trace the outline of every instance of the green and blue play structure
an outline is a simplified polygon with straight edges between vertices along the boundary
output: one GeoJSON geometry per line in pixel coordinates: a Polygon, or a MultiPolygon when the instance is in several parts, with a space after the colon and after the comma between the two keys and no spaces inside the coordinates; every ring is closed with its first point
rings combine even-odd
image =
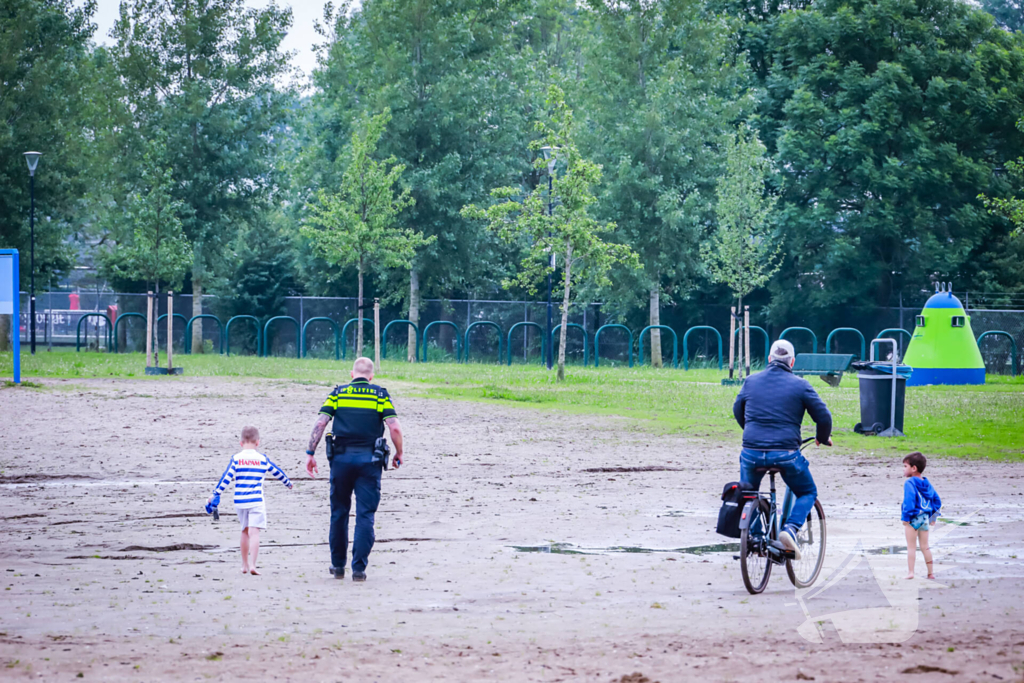
{"type": "Polygon", "coordinates": [[[959,299],[952,294],[950,284],[940,284],[935,294],[929,298],[917,319],[917,323],[903,361],[913,367],[913,373],[907,382],[908,386],[933,385],[968,385],[985,383],[985,366],[967,315],[959,299]]]}

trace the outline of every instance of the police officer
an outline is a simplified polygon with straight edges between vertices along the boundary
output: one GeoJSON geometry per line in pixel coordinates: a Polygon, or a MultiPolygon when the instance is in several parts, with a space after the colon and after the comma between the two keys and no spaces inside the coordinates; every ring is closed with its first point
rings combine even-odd
{"type": "Polygon", "coordinates": [[[351,374],[352,382],[335,388],[322,406],[308,443],[306,469],[311,478],[318,474],[315,451],[329,421],[333,418],[332,434],[333,446],[327,444],[330,472],[331,520],[329,538],[331,557],[330,573],[337,579],[343,579],[348,545],[348,522],[353,491],[356,497],[356,520],[352,552],[352,581],[365,581],[368,558],[374,542],[374,516],[379,504],[383,464],[379,451],[375,455],[375,443],[384,434],[384,424],[388,427],[395,450],[392,466],[397,469],[402,464],[403,448],[402,431],[388,392],[385,388],[371,383],[374,375],[374,362],[369,358],[361,357],[355,360],[351,374]]]}

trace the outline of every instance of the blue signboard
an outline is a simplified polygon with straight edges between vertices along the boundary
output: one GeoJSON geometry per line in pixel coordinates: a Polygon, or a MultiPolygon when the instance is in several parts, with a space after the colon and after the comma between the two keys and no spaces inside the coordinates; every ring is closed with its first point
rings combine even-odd
{"type": "Polygon", "coordinates": [[[13,371],[13,379],[14,383],[20,383],[20,335],[18,329],[20,323],[19,306],[20,302],[19,291],[19,255],[17,250],[0,250],[0,315],[12,315],[13,371]]]}

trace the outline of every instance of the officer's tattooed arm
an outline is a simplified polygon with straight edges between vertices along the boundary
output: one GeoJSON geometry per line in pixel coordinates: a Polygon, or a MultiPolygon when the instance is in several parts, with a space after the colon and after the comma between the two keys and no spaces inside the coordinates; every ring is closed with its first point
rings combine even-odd
{"type": "Polygon", "coordinates": [[[315,451],[330,420],[328,415],[321,413],[318,418],[313,428],[307,448],[307,451],[315,451]]]}
{"type": "Polygon", "coordinates": [[[391,439],[395,446],[394,465],[396,468],[400,466],[403,460],[403,434],[397,417],[388,417],[385,421],[390,433],[391,439]]]}

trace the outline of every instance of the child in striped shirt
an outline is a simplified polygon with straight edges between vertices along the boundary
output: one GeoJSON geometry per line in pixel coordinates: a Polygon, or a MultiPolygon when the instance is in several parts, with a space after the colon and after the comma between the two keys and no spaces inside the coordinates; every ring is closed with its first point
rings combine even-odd
{"type": "Polygon", "coordinates": [[[240,445],[243,450],[233,456],[209,500],[208,505],[234,481],[234,504],[241,527],[240,547],[242,558],[242,574],[260,575],[256,565],[259,548],[259,531],[266,528],[266,508],[263,496],[263,478],[269,473],[282,482],[290,490],[293,486],[286,474],[263,454],[257,451],[260,442],[258,428],[247,426],[242,429],[240,445]]]}

